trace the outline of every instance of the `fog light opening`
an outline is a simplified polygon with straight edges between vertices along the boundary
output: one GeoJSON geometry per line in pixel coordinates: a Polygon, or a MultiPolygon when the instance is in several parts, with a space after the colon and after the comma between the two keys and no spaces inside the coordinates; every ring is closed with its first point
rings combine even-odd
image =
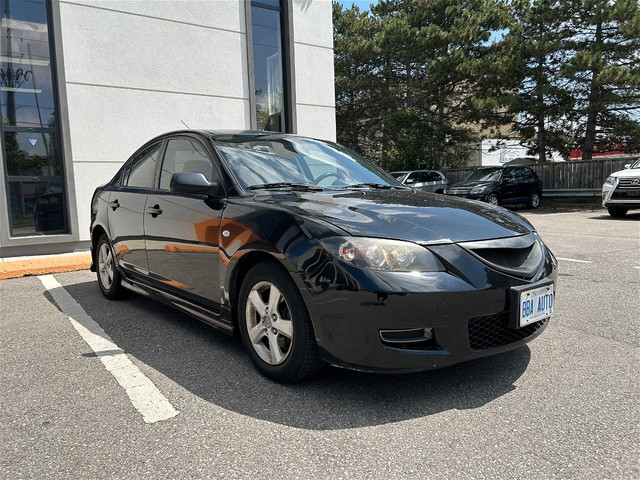
{"type": "Polygon", "coordinates": [[[388,348],[403,350],[412,350],[416,351],[433,350],[439,350],[443,349],[437,343],[435,339],[435,334],[432,328],[417,328],[413,329],[391,330],[380,330],[380,335],[383,345],[388,348]]]}

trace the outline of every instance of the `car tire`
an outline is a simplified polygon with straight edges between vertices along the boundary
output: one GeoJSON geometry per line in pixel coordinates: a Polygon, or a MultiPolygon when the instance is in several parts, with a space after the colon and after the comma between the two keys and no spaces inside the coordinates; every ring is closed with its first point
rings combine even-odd
{"type": "Polygon", "coordinates": [[[496,193],[490,193],[486,198],[487,203],[497,206],[500,204],[499,197],[496,193]]]}
{"type": "Polygon", "coordinates": [[[626,214],[628,210],[627,208],[621,207],[616,207],[608,206],[607,209],[610,216],[616,218],[623,218],[626,214]]]}
{"type": "Polygon", "coordinates": [[[252,362],[261,373],[273,380],[283,383],[291,383],[312,375],[319,371],[325,363],[318,357],[318,350],[309,314],[298,290],[288,273],[277,263],[269,261],[258,264],[250,270],[244,280],[240,289],[238,307],[238,318],[240,335],[244,346],[252,362]]]}
{"type": "Polygon", "coordinates": [[[96,268],[98,284],[102,293],[106,298],[111,300],[119,298],[123,296],[124,290],[121,283],[122,279],[120,274],[116,266],[115,257],[111,244],[107,236],[103,233],[98,240],[96,251],[96,268]]]}
{"type": "Polygon", "coordinates": [[[540,205],[540,197],[541,199],[539,192],[532,192],[528,203],[530,208],[537,209],[540,205]]]}

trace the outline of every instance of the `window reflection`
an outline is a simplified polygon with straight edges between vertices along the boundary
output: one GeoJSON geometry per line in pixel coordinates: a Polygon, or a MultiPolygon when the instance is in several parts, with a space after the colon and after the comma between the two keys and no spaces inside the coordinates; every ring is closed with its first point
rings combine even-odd
{"type": "Polygon", "coordinates": [[[48,2],[35,2],[31,0],[3,0],[3,12],[0,31],[0,101],[3,159],[12,236],[67,232],[65,183],[60,159],[51,48],[48,18],[48,2]]]}
{"type": "Polygon", "coordinates": [[[285,107],[285,90],[283,68],[283,57],[280,4],[277,0],[252,2],[252,17],[253,51],[256,109],[257,129],[285,132],[286,128],[285,107]]]}

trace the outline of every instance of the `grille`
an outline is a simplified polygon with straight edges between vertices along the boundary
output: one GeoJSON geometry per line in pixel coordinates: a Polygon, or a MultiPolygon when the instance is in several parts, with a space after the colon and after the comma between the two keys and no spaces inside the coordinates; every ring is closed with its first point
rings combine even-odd
{"type": "Polygon", "coordinates": [[[485,249],[475,249],[474,252],[488,262],[494,264],[512,268],[519,267],[526,261],[530,254],[533,247],[532,245],[524,248],[485,249]]]}
{"type": "Polygon", "coordinates": [[[446,192],[447,194],[456,195],[466,195],[470,193],[471,189],[472,188],[454,188],[452,189],[447,189],[446,192]]]}
{"type": "Polygon", "coordinates": [[[506,345],[523,340],[534,334],[546,325],[548,319],[542,320],[518,329],[512,329],[508,328],[509,311],[493,315],[473,318],[469,320],[469,334],[470,348],[475,351],[479,351],[506,345]]]}
{"type": "Polygon", "coordinates": [[[640,185],[636,183],[633,183],[639,180],[638,178],[619,178],[618,188],[636,190],[640,190],[640,185]]]}
{"type": "Polygon", "coordinates": [[[527,278],[532,278],[538,270],[544,261],[544,256],[541,243],[534,233],[520,236],[481,241],[459,243],[461,247],[481,261],[492,268],[510,275],[527,278]]]}
{"type": "Polygon", "coordinates": [[[640,199],[640,189],[636,189],[638,190],[630,190],[622,191],[618,190],[614,191],[614,192],[611,197],[613,199],[640,199]]]}

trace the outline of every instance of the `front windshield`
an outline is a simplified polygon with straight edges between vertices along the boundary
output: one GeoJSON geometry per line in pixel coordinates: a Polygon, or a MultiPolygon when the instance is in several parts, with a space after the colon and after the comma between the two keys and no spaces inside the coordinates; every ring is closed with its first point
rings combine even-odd
{"type": "Polygon", "coordinates": [[[502,168],[497,167],[495,168],[481,168],[474,171],[467,176],[463,181],[467,182],[478,181],[495,181],[499,180],[502,173],[502,168]]]}
{"type": "Polygon", "coordinates": [[[370,185],[403,188],[396,180],[367,160],[337,144],[300,137],[289,137],[277,135],[230,135],[215,137],[214,142],[235,177],[244,189],[255,189],[267,186],[313,186],[329,188],[342,188],[358,185],[370,185]]]}

